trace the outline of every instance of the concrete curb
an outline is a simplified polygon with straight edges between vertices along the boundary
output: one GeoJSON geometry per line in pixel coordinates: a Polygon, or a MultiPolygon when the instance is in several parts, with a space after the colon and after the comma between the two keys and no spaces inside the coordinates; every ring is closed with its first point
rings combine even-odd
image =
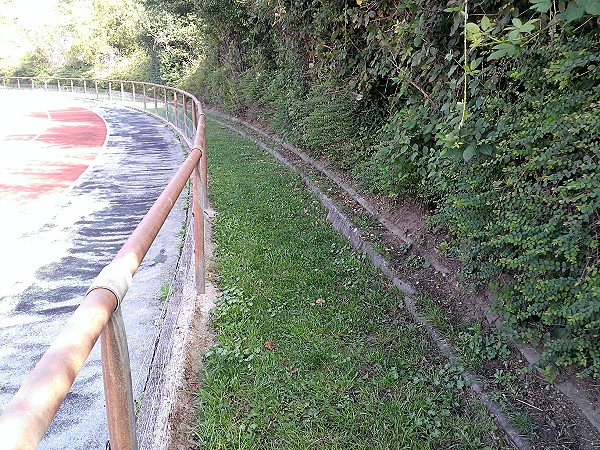
{"type": "MultiPolygon", "coordinates": [[[[137,430],[140,449],[161,450],[179,448],[178,443],[185,432],[182,427],[195,414],[193,390],[200,367],[202,358],[214,341],[214,337],[209,325],[210,311],[218,294],[215,285],[207,280],[205,294],[197,294],[194,278],[194,251],[192,215],[192,209],[189,207],[185,241],[168,299],[168,304],[151,364],[137,421],[137,430]]],[[[212,225],[206,220],[205,234],[207,266],[210,266],[214,252],[214,246],[211,239],[212,225]]]]}

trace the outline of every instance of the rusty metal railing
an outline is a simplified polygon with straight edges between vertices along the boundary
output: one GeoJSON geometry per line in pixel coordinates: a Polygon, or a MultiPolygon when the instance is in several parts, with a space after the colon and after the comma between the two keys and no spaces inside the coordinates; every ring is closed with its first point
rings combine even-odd
{"type": "MultiPolygon", "coordinates": [[[[29,90],[66,93],[90,99],[105,100],[121,104],[144,111],[168,123],[178,131],[191,148],[195,145],[197,126],[204,116],[200,102],[194,95],[180,89],[158,84],[146,82],[106,79],[64,78],[58,77],[0,77],[0,89],[29,90]]],[[[204,205],[208,203],[206,169],[206,157],[203,152],[201,164],[201,174],[204,205]]]]}
{"type": "Polygon", "coordinates": [[[203,213],[207,200],[207,187],[205,137],[205,117],[201,104],[193,95],[178,89],[150,83],[115,80],[93,80],[70,78],[17,78],[0,78],[0,88],[57,90],[99,99],[106,98],[112,101],[129,102],[130,106],[145,110],[176,127],[192,149],[183,164],[111,262],[100,273],[67,323],[0,415],[0,448],[5,449],[34,449],[38,445],[97,340],[101,335],[101,355],[110,444],[111,448],[122,450],[137,449],[137,443],[130,366],[124,326],[120,306],[134,275],[190,177],[192,178],[194,243],[195,247],[195,278],[197,291],[202,295],[205,291],[204,232],[203,213]]]}

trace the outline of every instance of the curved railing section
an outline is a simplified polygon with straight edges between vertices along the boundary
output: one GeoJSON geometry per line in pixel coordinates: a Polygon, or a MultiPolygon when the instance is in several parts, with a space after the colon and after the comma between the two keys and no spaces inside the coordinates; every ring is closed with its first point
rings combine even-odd
{"type": "Polygon", "coordinates": [[[120,305],[131,283],[132,278],[189,179],[192,178],[193,224],[195,255],[195,280],[198,293],[205,293],[204,231],[203,214],[204,206],[208,204],[205,140],[205,117],[201,104],[195,96],[179,89],[151,83],[117,80],[96,80],[73,78],[32,78],[14,77],[0,79],[0,89],[57,91],[85,97],[124,103],[134,108],[143,110],[167,122],[178,131],[190,147],[190,152],[183,164],[111,262],[100,273],[90,287],[80,305],[0,415],[0,433],[3,449],[34,449],[38,445],[97,340],[101,336],[101,353],[110,447],[121,450],[137,449],[135,418],[128,350],[120,305]]]}

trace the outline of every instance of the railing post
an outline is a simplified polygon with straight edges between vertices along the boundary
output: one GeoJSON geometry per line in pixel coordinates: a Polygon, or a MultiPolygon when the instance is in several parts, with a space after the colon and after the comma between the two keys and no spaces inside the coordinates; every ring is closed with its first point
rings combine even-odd
{"type": "Polygon", "coordinates": [[[74,93],[74,90],[73,79],[70,80],[71,89],[71,93],[74,93]]]}
{"type": "Polygon", "coordinates": [[[155,113],[158,114],[158,101],[157,97],[156,86],[153,86],[153,91],[154,105],[155,113]]]}
{"type": "Polygon", "coordinates": [[[135,82],[132,82],[132,96],[134,107],[136,102],[136,97],[135,82]]]}
{"type": "Polygon", "coordinates": [[[121,101],[124,102],[124,83],[122,82],[120,82],[120,87],[121,101]]]}
{"type": "Polygon", "coordinates": [[[168,108],[167,92],[166,88],[163,88],[163,98],[165,109],[165,118],[168,122],[169,119],[168,110],[168,108]]]}
{"type": "Polygon", "coordinates": [[[83,79],[84,95],[84,97],[87,97],[87,80],[85,79],[83,79]]]}
{"type": "Polygon", "coordinates": [[[31,82],[31,87],[32,91],[35,90],[34,80],[32,77],[31,82]]]}
{"type": "Polygon", "coordinates": [[[183,119],[183,128],[185,136],[188,137],[188,129],[187,106],[187,99],[186,95],[182,95],[182,99],[183,119]]]}
{"type": "Polygon", "coordinates": [[[177,129],[178,127],[178,105],[177,92],[175,91],[173,91],[173,96],[174,120],[173,118],[174,125],[177,129]]]}
{"type": "Polygon", "coordinates": [[[197,291],[200,295],[205,293],[205,267],[204,244],[204,205],[201,204],[203,196],[201,191],[202,185],[200,178],[200,161],[195,168],[192,177],[193,203],[193,233],[195,250],[194,254],[195,270],[195,282],[197,291]]]}
{"type": "Polygon", "coordinates": [[[47,93],[48,89],[48,80],[46,79],[44,79],[44,89],[47,93]]]}
{"type": "Polygon", "coordinates": [[[124,323],[120,306],[114,312],[103,331],[101,338],[101,344],[102,366],[105,398],[109,432],[109,440],[111,448],[115,450],[137,450],[136,425],[129,356],[124,323]]]}
{"type": "Polygon", "coordinates": [[[110,80],[108,83],[109,100],[110,101],[112,101],[112,83],[110,80]]]}
{"type": "Polygon", "coordinates": [[[57,78],[57,91],[60,92],[61,90],[60,79],[57,78]]]}
{"type": "Polygon", "coordinates": [[[191,114],[192,112],[192,130],[194,134],[195,134],[198,125],[197,120],[197,106],[193,99],[192,98],[191,104],[192,102],[191,114]]]}
{"type": "Polygon", "coordinates": [[[95,84],[95,89],[96,97],[97,101],[99,99],[99,95],[98,82],[97,80],[94,80],[95,84]]]}
{"type": "Polygon", "coordinates": [[[146,97],[147,95],[146,84],[144,83],[142,84],[143,90],[143,98],[144,110],[147,110],[147,101],[146,97]]]}
{"type": "Polygon", "coordinates": [[[205,136],[205,115],[206,114],[202,113],[199,118],[199,126],[201,130],[200,132],[202,137],[202,154],[200,163],[201,169],[202,184],[203,202],[203,211],[208,204],[208,194],[207,171],[207,162],[205,136]]]}
{"type": "Polygon", "coordinates": [[[20,83],[20,79],[21,78],[17,77],[17,82],[18,90],[22,89],[21,88],[20,83]]]}

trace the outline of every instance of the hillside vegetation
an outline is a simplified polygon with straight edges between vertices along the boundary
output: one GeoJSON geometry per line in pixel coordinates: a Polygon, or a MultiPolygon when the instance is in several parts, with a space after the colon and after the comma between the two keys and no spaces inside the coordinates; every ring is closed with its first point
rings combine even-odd
{"type": "MultiPolygon", "coordinates": [[[[491,286],[496,295],[495,306],[522,339],[544,346],[542,365],[552,377],[553,368],[576,364],[580,375],[600,377],[600,277],[599,273],[600,183],[600,3],[596,0],[517,0],[468,2],[411,0],[254,1],[232,0],[165,1],[147,0],[140,5],[134,40],[130,35],[108,39],[122,57],[138,52],[146,58],[144,77],[178,85],[231,112],[260,120],[289,140],[348,172],[363,189],[396,198],[412,197],[432,210],[431,226],[445,230],[453,239],[447,247],[462,260],[464,279],[477,286],[491,286]]],[[[72,53],[72,63],[86,61],[85,70],[75,70],[76,64],[62,66],[63,72],[92,73],[95,63],[72,53]]]]}
{"type": "Polygon", "coordinates": [[[169,3],[181,13],[199,16],[206,48],[195,72],[185,75],[182,86],[232,112],[261,120],[293,142],[347,170],[364,189],[396,197],[412,196],[432,208],[432,226],[446,229],[454,239],[450,246],[463,263],[465,280],[480,286],[491,285],[496,294],[495,306],[519,335],[533,344],[544,343],[542,365],[552,377],[552,367],[576,364],[581,375],[600,376],[600,278],[599,274],[600,134],[600,35],[598,2],[579,0],[558,3],[547,0],[464,3],[416,0],[302,2],[301,1],[212,1],[169,3]]]}

